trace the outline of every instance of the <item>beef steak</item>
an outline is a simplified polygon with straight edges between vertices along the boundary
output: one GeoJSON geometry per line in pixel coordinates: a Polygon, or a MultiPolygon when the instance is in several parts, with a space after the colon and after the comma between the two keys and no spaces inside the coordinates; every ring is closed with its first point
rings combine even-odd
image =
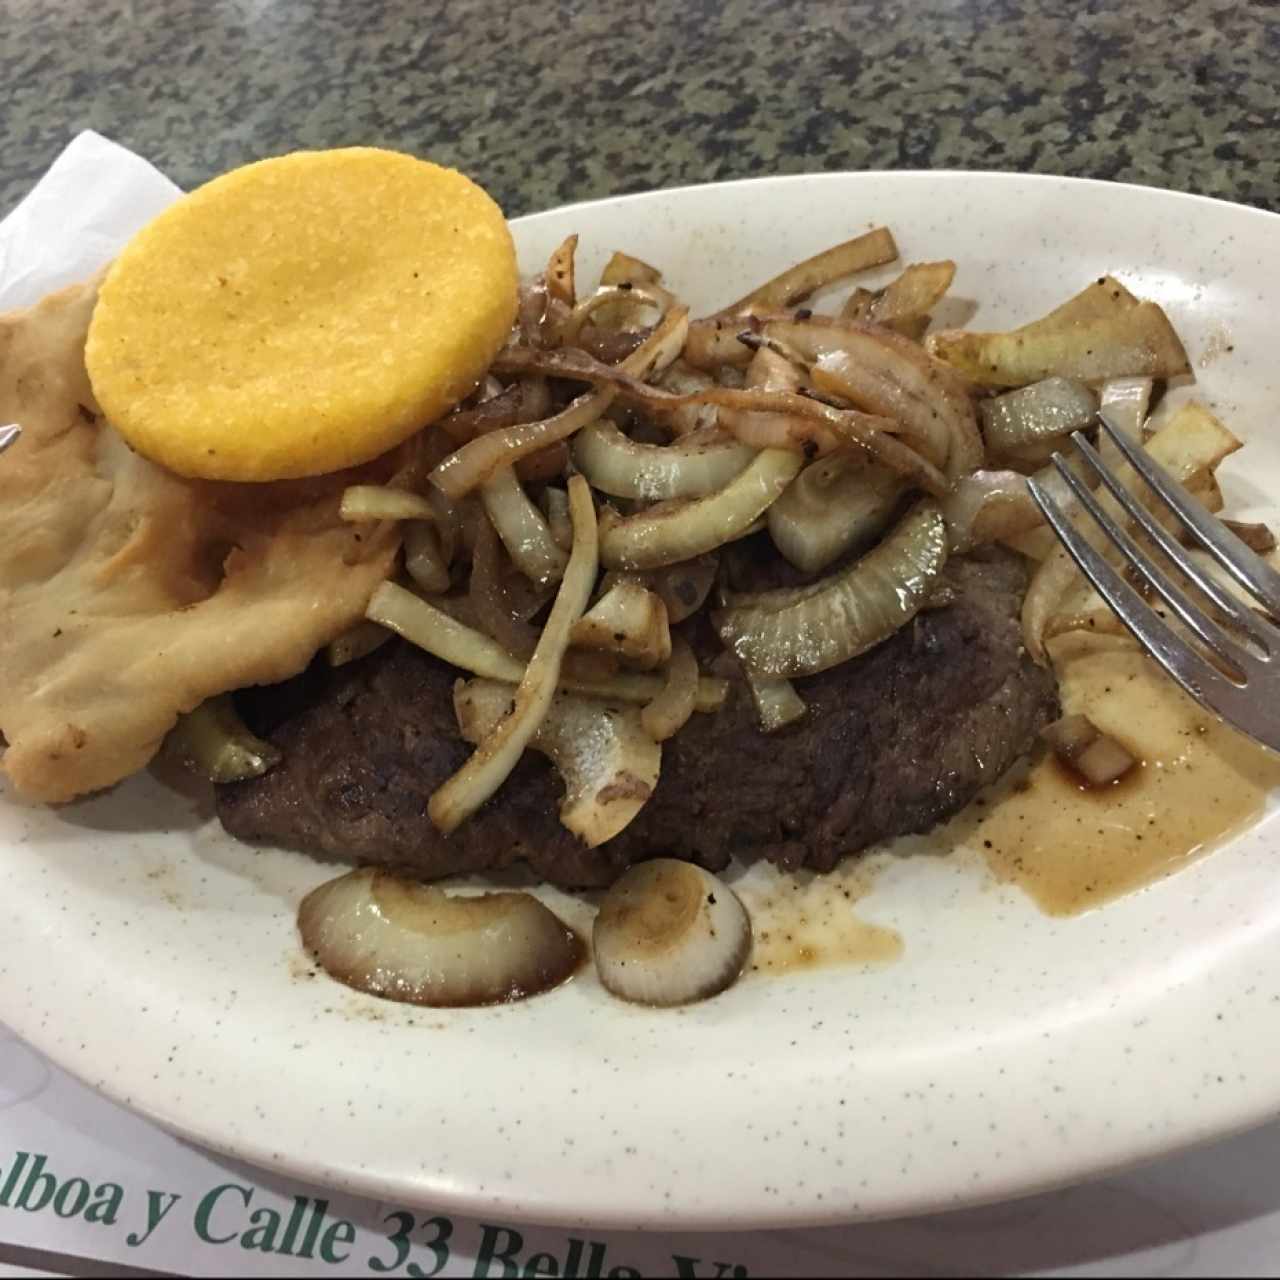
{"type": "Polygon", "coordinates": [[[428,797],[470,754],[455,727],[451,691],[458,672],[406,643],[394,641],[366,659],[335,671],[318,664],[299,679],[244,697],[245,717],[283,751],[283,763],[262,778],[219,788],[218,811],[225,828],[238,838],[407,870],[423,878],[500,869],[524,858],[546,880],[568,887],[606,886],[629,864],[658,854],[685,858],[717,871],[732,857],[770,859],[788,868],[830,869],[843,856],[896,835],[924,831],[954,813],[1024,754],[1058,709],[1054,679],[1023,653],[1017,618],[1027,575],[1022,561],[1010,554],[991,554],[948,566],[954,602],[922,613],[895,636],[860,658],[796,684],[809,709],[803,720],[774,736],[760,733],[746,688],[736,683],[721,712],[696,716],[664,749],[661,776],[654,795],[626,830],[599,849],[586,849],[556,819],[562,788],[549,762],[529,752],[494,798],[448,839],[435,830],[427,815],[428,797]]]}

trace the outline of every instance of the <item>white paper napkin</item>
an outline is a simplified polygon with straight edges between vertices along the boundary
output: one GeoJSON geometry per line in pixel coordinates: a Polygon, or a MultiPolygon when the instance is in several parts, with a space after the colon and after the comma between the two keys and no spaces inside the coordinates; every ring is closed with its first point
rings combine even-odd
{"type": "Polygon", "coordinates": [[[87,278],[112,259],[137,230],[182,194],[180,189],[145,159],[92,131],[84,131],[72,140],[24,200],[0,224],[0,311],[30,305],[51,291],[87,278]]]}

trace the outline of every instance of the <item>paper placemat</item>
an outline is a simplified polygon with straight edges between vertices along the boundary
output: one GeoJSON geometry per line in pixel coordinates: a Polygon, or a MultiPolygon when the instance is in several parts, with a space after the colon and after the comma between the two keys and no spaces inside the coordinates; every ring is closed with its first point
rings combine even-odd
{"type": "Polygon", "coordinates": [[[812,1230],[673,1235],[567,1231],[417,1211],[294,1183],[196,1148],[93,1093],[0,1026],[0,1273],[95,1274],[84,1260],[108,1265],[96,1274],[157,1273],[254,1276],[565,1277],[571,1280],[623,1280],[642,1275],[737,1280],[750,1276],[1268,1276],[1280,1269],[1280,1123],[1108,1180],[1007,1204],[920,1219],[812,1230]]]}

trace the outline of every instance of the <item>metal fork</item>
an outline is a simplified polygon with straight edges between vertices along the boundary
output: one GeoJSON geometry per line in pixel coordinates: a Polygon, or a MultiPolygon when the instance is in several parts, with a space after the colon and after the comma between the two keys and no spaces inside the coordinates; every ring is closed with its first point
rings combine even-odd
{"type": "Polygon", "coordinates": [[[21,428],[16,424],[10,424],[6,425],[0,425],[0,455],[10,446],[15,443],[21,434],[21,428]]]}
{"type": "MultiPolygon", "coordinates": [[[[1128,565],[1151,586],[1192,634],[1220,661],[1213,663],[1163,620],[1114,566],[1087,540],[1040,483],[1028,479],[1031,495],[1079,568],[1145,650],[1193,699],[1271,750],[1280,751],[1280,628],[1236,597],[1191,558],[1187,551],[1119,481],[1079,430],[1072,435],[1072,443],[1130,517],[1221,615],[1230,630],[1216,622],[1160,564],[1108,513],[1059,452],[1052,457],[1054,465],[1079,502],[1123,556],[1128,565]]],[[[1101,413],[1101,429],[1187,531],[1272,617],[1280,618],[1280,575],[1241,541],[1101,413]]]]}

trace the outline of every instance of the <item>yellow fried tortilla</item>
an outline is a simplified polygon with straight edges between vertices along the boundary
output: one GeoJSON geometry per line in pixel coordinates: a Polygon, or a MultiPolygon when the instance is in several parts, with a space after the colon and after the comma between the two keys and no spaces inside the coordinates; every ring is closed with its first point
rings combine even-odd
{"type": "Polygon", "coordinates": [[[181,475],[235,481],[265,481],[318,475],[370,461],[409,438],[473,391],[508,334],[516,312],[518,277],[513,239],[497,204],[465,175],[411,156],[370,147],[296,153],[251,164],[215,179],[166,209],[131,240],[106,275],[89,334],[87,370],[107,418],[138,451],[181,475]]]}
{"type": "MultiPolygon", "coordinates": [[[[178,716],[212,695],[257,683],[275,682],[302,671],[318,648],[359,619],[374,588],[388,574],[399,544],[393,525],[346,525],[338,517],[340,496],[351,475],[280,485],[238,485],[182,480],[134,453],[100,415],[85,372],[85,340],[97,293],[97,282],[61,291],[28,310],[0,315],[0,423],[18,422],[24,435],[0,460],[0,730],[9,744],[0,765],[22,795],[55,803],[110,785],[148,764],[178,716]]],[[[384,465],[363,478],[381,478],[384,465]]]]}

